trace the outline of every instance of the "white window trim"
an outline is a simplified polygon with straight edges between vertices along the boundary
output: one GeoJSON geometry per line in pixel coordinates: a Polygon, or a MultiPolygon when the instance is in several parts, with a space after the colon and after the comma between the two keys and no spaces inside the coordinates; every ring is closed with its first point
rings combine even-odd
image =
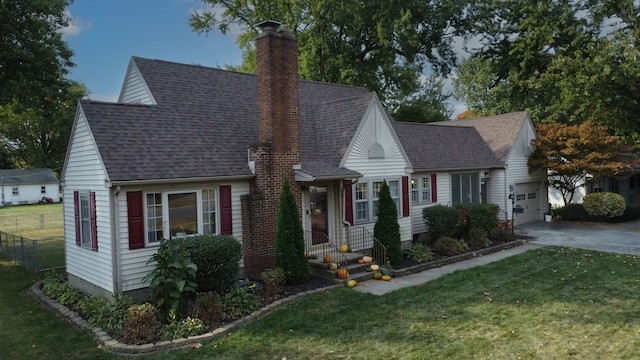
{"type": "Polygon", "coordinates": [[[219,188],[216,186],[196,189],[191,188],[153,191],[153,190],[143,192],[144,223],[145,243],[145,247],[160,246],[160,241],[149,242],[148,231],[148,217],[147,208],[148,210],[147,197],[148,194],[161,194],[162,208],[162,229],[164,237],[171,236],[170,231],[169,206],[169,195],[174,194],[196,193],[197,230],[197,233],[186,235],[188,237],[203,234],[203,202],[202,191],[205,190],[215,191],[215,204],[216,230],[215,234],[220,234],[220,226],[221,222],[220,217],[220,207],[219,188]]]}
{"type": "Polygon", "coordinates": [[[386,180],[388,186],[391,181],[398,182],[398,196],[391,196],[393,200],[398,199],[396,203],[398,219],[400,218],[402,213],[402,178],[388,178],[384,179],[374,178],[369,179],[360,179],[356,185],[366,183],[367,185],[367,209],[368,215],[367,219],[358,219],[357,214],[357,206],[355,204],[364,202],[364,200],[356,200],[356,190],[354,189],[354,210],[355,214],[354,219],[355,223],[361,224],[377,221],[377,214],[374,213],[375,209],[374,204],[378,201],[378,197],[374,197],[373,184],[378,182],[381,183],[386,180]]]}
{"type": "Polygon", "coordinates": [[[427,174],[411,178],[411,198],[412,202],[419,204],[429,204],[433,203],[432,196],[432,182],[431,180],[432,174],[427,174]],[[425,178],[429,183],[429,187],[423,187],[425,178]],[[424,200],[425,190],[427,193],[429,200],[424,200]],[[417,194],[414,200],[414,192],[418,193],[417,194]],[[413,187],[415,183],[415,188],[413,187]]]}
{"type": "Polygon", "coordinates": [[[78,201],[80,233],[80,244],[82,248],[92,249],[91,218],[91,197],[89,191],[78,191],[78,201]],[[86,200],[86,218],[83,210],[83,200],[86,200]],[[84,235],[86,230],[86,236],[84,235]]]}

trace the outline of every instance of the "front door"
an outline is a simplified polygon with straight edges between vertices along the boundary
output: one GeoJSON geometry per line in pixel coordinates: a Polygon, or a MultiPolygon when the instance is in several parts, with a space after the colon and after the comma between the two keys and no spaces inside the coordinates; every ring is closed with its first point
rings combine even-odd
{"type": "Polygon", "coordinates": [[[310,212],[310,217],[312,236],[312,245],[316,245],[325,243],[328,241],[328,237],[327,194],[328,193],[326,185],[320,185],[316,186],[309,186],[309,198],[310,202],[309,206],[310,212]]]}

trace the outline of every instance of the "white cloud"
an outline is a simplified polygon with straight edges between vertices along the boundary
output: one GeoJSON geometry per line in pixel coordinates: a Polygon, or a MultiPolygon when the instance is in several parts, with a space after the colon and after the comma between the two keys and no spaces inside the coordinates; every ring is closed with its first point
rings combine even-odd
{"type": "Polygon", "coordinates": [[[87,21],[77,17],[73,17],[68,9],[65,9],[65,14],[70,20],[68,26],[63,28],[59,29],[59,31],[64,39],[71,37],[79,36],[80,33],[90,31],[93,26],[93,21],[87,21]]]}

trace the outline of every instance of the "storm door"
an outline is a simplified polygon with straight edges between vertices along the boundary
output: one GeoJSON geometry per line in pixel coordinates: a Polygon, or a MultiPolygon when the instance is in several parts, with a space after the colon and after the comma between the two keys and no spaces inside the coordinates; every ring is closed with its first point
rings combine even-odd
{"type": "Polygon", "coordinates": [[[319,186],[309,186],[309,198],[310,202],[309,206],[310,212],[310,217],[312,236],[312,245],[322,244],[328,242],[328,226],[327,197],[328,191],[326,185],[321,185],[319,186]]]}

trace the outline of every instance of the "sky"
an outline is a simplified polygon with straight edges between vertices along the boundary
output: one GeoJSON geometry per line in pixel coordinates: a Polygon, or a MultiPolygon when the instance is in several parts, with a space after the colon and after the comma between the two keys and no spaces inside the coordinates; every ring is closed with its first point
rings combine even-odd
{"type": "MultiPolygon", "coordinates": [[[[189,19],[192,13],[207,10],[200,0],[75,0],[67,9],[73,21],[70,26],[62,30],[63,37],[74,53],[72,60],[76,65],[70,72],[69,78],[85,85],[90,92],[89,97],[94,100],[116,102],[121,88],[130,58],[133,56],[214,67],[222,67],[226,65],[240,65],[242,61],[240,48],[237,43],[238,29],[233,29],[224,36],[218,31],[206,35],[193,32],[189,25],[189,19]]],[[[451,103],[454,116],[466,110],[462,104],[451,103]]],[[[445,91],[451,91],[450,81],[445,81],[445,91]]]]}
{"type": "Polygon", "coordinates": [[[204,5],[199,1],[193,0],[76,0],[67,8],[73,20],[72,25],[63,30],[63,37],[74,53],[72,60],[76,65],[70,72],[69,78],[84,84],[90,92],[89,97],[94,100],[109,101],[116,101],[121,88],[130,58],[134,56],[191,64],[215,67],[242,64],[241,53],[236,40],[238,34],[223,35],[218,32],[207,35],[194,33],[189,26],[190,13],[204,9],[204,5]]]}

